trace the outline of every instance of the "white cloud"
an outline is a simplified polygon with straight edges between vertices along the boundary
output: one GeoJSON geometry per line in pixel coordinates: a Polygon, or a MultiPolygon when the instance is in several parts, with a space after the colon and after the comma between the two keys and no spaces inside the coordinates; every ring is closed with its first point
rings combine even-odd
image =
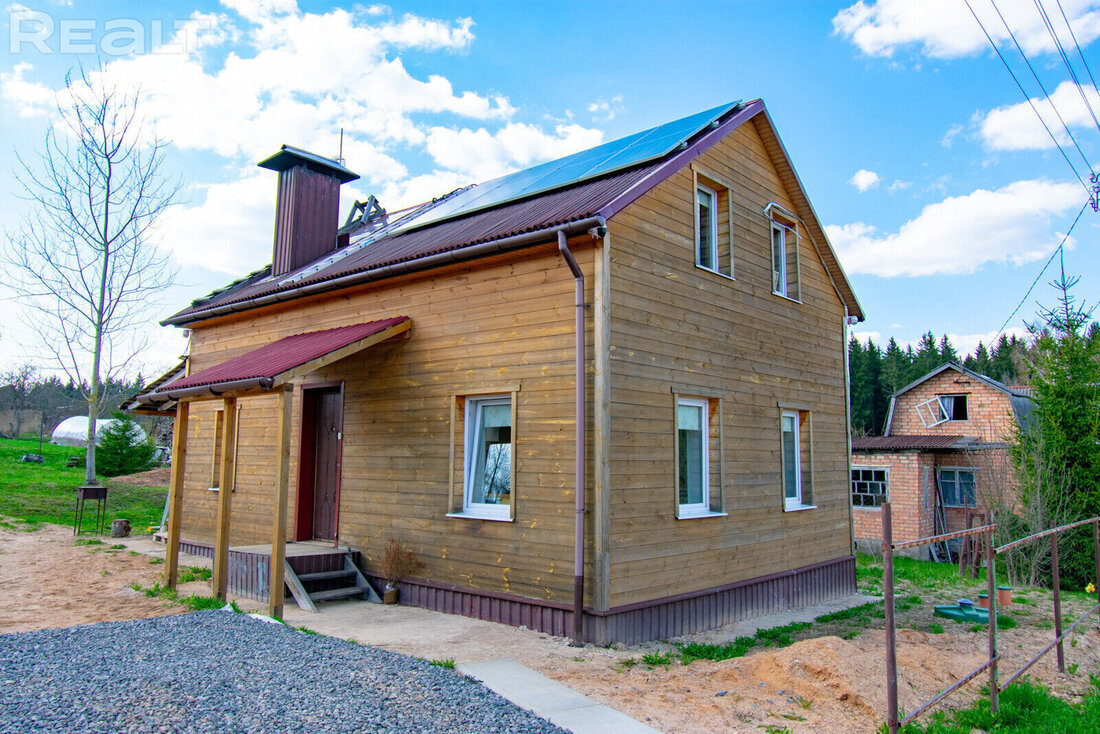
{"type": "Polygon", "coordinates": [[[872,330],[854,330],[850,332],[850,337],[853,337],[863,344],[866,344],[869,339],[877,345],[882,345],[882,336],[881,332],[872,330]]]}
{"type": "Polygon", "coordinates": [[[899,191],[906,190],[912,186],[912,182],[896,179],[898,180],[893,181],[888,188],[889,193],[893,194],[899,191]]]}
{"type": "Polygon", "coordinates": [[[1047,256],[1062,238],[1053,228],[1051,221],[1083,203],[1083,192],[1076,183],[1057,183],[1041,180],[1017,181],[996,191],[980,189],[966,195],[948,198],[924,208],[920,215],[906,223],[895,233],[880,233],[871,225],[862,222],[828,226],[826,230],[847,271],[885,277],[972,273],[988,263],[1021,265],[1047,256]]]}
{"type": "MultiPolygon", "coordinates": [[[[881,0],[870,2],[860,1],[840,11],[833,19],[834,33],[846,38],[868,56],[892,57],[899,49],[916,46],[924,55],[935,58],[953,58],[977,54],[988,48],[988,42],[965,4],[959,0],[881,0]]],[[[997,4],[1027,54],[1046,54],[1055,52],[1054,45],[1032,0],[1002,0],[997,4]]],[[[1100,4],[1093,0],[1064,0],[1062,5],[1080,43],[1084,46],[1100,36],[1100,4]]],[[[998,45],[1009,41],[1007,32],[990,4],[985,2],[972,2],[975,12],[998,45]]],[[[1062,36],[1069,37],[1060,18],[1053,23],[1062,36]]]]}
{"type": "Polygon", "coordinates": [[[601,97],[588,105],[587,110],[594,115],[592,119],[601,122],[608,122],[614,119],[618,113],[623,112],[623,97],[620,93],[607,100],[601,97]]]}
{"type": "MultiPolygon", "coordinates": [[[[962,358],[973,354],[980,342],[989,350],[995,346],[994,340],[999,340],[999,332],[992,331],[984,333],[966,334],[947,333],[947,337],[962,358]]],[[[1028,336],[1026,330],[1019,327],[1009,327],[1002,333],[1011,339],[1013,335],[1024,340],[1028,336]]]]}
{"type": "Polygon", "coordinates": [[[949,127],[941,140],[941,145],[944,147],[951,147],[954,138],[964,131],[964,126],[960,124],[954,124],[949,127]]]}
{"type": "MultiPolygon", "coordinates": [[[[993,109],[983,117],[977,115],[980,136],[985,146],[993,150],[1043,150],[1053,148],[1054,142],[1046,131],[1028,101],[993,109]]],[[[1074,83],[1067,81],[1060,84],[1051,95],[1051,99],[1066,124],[1073,128],[1093,128],[1095,123],[1074,83]]],[[[1071,144],[1050,103],[1044,98],[1031,100],[1062,146],[1071,144]]],[[[1100,95],[1095,90],[1083,86],[1087,99],[1094,110],[1100,111],[1100,95]]]]}
{"type": "Polygon", "coordinates": [[[440,127],[432,128],[428,135],[427,149],[438,164],[448,169],[468,174],[472,181],[483,181],[532,164],[540,160],[553,159],[597,145],[602,141],[602,132],[573,124],[559,124],[552,135],[531,124],[511,123],[495,133],[490,133],[486,128],[457,130],[440,127]]]}
{"type": "Polygon", "coordinates": [[[848,184],[853,186],[861,193],[877,186],[880,180],[879,175],[875,172],[864,169],[860,169],[849,179],[848,184]]]}
{"type": "Polygon", "coordinates": [[[14,106],[19,116],[24,118],[42,116],[55,109],[56,94],[52,89],[40,83],[27,81],[25,77],[26,73],[33,70],[33,66],[26,62],[18,62],[9,73],[0,73],[0,97],[14,106]]]}
{"type": "Polygon", "coordinates": [[[275,179],[269,172],[258,169],[239,179],[226,183],[194,185],[183,194],[197,202],[193,204],[175,207],[166,212],[158,223],[159,246],[172,252],[177,262],[182,266],[195,265],[236,277],[251,271],[270,261],[272,246],[272,228],[275,200],[275,179]]]}

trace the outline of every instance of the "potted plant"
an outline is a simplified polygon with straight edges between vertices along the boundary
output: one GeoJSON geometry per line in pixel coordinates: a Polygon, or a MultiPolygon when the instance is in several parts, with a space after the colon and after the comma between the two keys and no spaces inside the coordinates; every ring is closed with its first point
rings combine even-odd
{"type": "Polygon", "coordinates": [[[414,552],[409,549],[392,537],[386,548],[381,568],[381,573],[386,582],[383,597],[383,603],[390,604],[396,603],[398,597],[397,582],[421,569],[423,565],[414,552]]]}

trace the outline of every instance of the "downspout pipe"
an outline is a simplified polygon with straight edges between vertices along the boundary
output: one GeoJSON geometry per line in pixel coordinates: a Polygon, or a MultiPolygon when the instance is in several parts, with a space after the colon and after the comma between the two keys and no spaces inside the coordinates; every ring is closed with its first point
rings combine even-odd
{"type": "Polygon", "coordinates": [[[586,432],[585,391],[584,275],[568,247],[566,231],[559,229],[557,235],[559,251],[573,275],[575,283],[575,302],[576,340],[575,353],[576,357],[575,378],[576,387],[575,474],[575,516],[574,569],[573,646],[583,645],[584,548],[584,532],[586,508],[585,467],[586,432]]]}

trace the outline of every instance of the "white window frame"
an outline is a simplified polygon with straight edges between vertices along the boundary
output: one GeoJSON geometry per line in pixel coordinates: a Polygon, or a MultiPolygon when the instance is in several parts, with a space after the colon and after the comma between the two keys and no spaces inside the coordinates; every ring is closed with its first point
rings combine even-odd
{"type": "Polygon", "coordinates": [[[947,422],[960,422],[969,421],[970,404],[969,399],[969,394],[963,393],[953,393],[940,395],[918,404],[916,410],[926,428],[937,426],[947,422]],[[961,397],[967,398],[967,418],[958,419],[953,417],[954,408],[949,412],[942,399],[961,397]]]}
{"type": "Polygon", "coordinates": [[[675,489],[677,505],[677,517],[681,519],[719,515],[724,514],[711,511],[710,498],[710,424],[709,417],[710,407],[708,399],[677,397],[676,406],[675,440],[677,469],[676,474],[677,480],[675,489]],[[682,406],[699,408],[701,416],[702,450],[701,449],[702,494],[701,501],[697,503],[680,503],[680,484],[682,480],[679,470],[680,442],[679,409],[682,406]]]}
{"type": "Polygon", "coordinates": [[[963,509],[967,507],[976,508],[978,504],[978,495],[977,480],[978,476],[976,467],[952,467],[942,466],[937,468],[937,488],[941,505],[946,508],[956,508],[963,509]],[[956,495],[960,496],[958,475],[964,472],[969,474],[973,477],[974,497],[974,505],[960,504],[948,504],[945,500],[943,492],[942,475],[947,472],[955,474],[956,495]]]}
{"type": "MultiPolygon", "coordinates": [[[[889,470],[887,467],[875,466],[865,466],[853,465],[850,470],[850,474],[864,471],[881,472],[883,476],[882,485],[883,490],[881,494],[883,503],[889,500],[889,470]]],[[[851,504],[854,509],[875,510],[881,509],[881,504],[877,505],[861,505],[853,502],[856,495],[855,488],[856,482],[866,482],[878,484],[879,483],[876,479],[867,480],[850,477],[850,492],[851,504]]],[[[862,493],[862,496],[874,496],[873,493],[862,493]]]]}
{"type": "Polygon", "coordinates": [[[774,219],[771,222],[771,232],[772,264],[771,262],[773,294],[789,298],[789,284],[787,258],[787,250],[786,235],[789,228],[774,219]]]}
{"type": "Polygon", "coordinates": [[[786,407],[781,404],[779,427],[780,431],[780,482],[785,511],[793,511],[815,509],[816,505],[806,502],[806,480],[809,479],[811,491],[810,497],[812,503],[813,479],[813,467],[811,413],[810,408],[786,407]],[[796,496],[787,498],[786,463],[784,452],[784,421],[787,417],[793,419],[794,424],[793,439],[794,437],[795,477],[796,496]],[[803,418],[805,416],[809,446],[804,446],[802,438],[803,418]],[[809,478],[803,471],[803,463],[807,464],[809,478]]]}
{"type": "Polygon", "coordinates": [[[717,191],[702,183],[697,181],[695,195],[696,222],[695,241],[695,253],[696,265],[707,270],[720,274],[718,239],[718,211],[719,199],[717,191]],[[707,265],[701,261],[702,245],[703,223],[699,214],[700,200],[700,193],[704,193],[710,197],[710,213],[708,227],[709,245],[711,264],[707,265]]]}
{"type": "Polygon", "coordinates": [[[465,400],[465,426],[463,462],[463,494],[462,515],[484,519],[507,521],[512,520],[516,498],[515,479],[515,429],[513,396],[505,394],[470,397],[465,400]],[[481,432],[482,412],[480,408],[494,405],[509,406],[510,416],[511,441],[509,475],[509,501],[508,505],[473,502],[473,483],[478,455],[478,438],[481,432]]]}

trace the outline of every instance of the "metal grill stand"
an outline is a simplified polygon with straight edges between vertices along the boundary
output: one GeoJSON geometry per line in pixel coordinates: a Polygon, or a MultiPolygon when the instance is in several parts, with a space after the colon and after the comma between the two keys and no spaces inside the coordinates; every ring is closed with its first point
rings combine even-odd
{"type": "Polygon", "coordinates": [[[103,527],[105,515],[105,503],[108,487],[96,485],[84,485],[76,488],[76,504],[74,518],[74,536],[84,532],[93,532],[99,534],[103,534],[103,527]],[[86,500],[96,500],[96,507],[94,529],[89,531],[84,531],[82,527],[86,500]]]}

